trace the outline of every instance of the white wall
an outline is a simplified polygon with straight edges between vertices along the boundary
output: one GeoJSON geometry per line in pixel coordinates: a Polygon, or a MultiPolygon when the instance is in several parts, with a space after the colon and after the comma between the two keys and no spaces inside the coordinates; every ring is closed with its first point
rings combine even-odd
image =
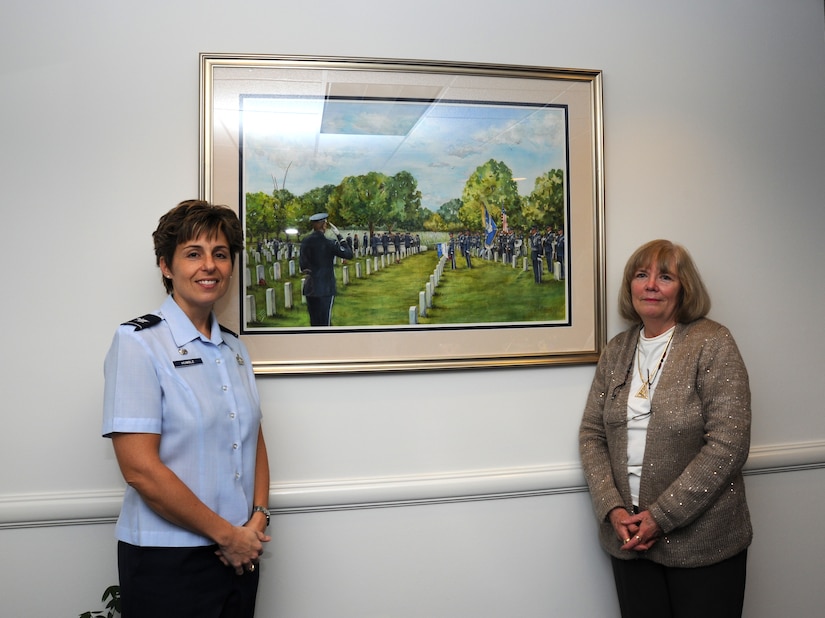
{"type": "MultiPolygon", "coordinates": [[[[604,70],[608,334],[624,328],[614,307],[621,267],[632,249],[653,237],[668,237],[689,246],[715,299],[711,316],[732,328],[750,370],[754,400],[753,448],[748,483],[757,535],[751,554],[746,616],[814,615],[825,601],[819,568],[825,538],[817,532],[824,502],[825,421],[819,392],[825,361],[821,264],[825,262],[825,34],[823,3],[818,0],[703,1],[677,4],[638,0],[468,2],[422,0],[408,5],[364,0],[285,4],[252,0],[230,3],[152,0],[135,5],[91,0],[76,2],[6,0],[0,11],[0,189],[7,283],[0,306],[4,353],[0,356],[4,446],[0,451],[0,546],[13,574],[0,580],[2,614],[71,615],[93,608],[105,586],[115,581],[111,520],[123,487],[109,444],[99,436],[103,357],[116,324],[159,305],[163,293],[153,264],[150,236],[159,215],[198,190],[198,52],[238,52],[411,58],[591,68],[604,70]]],[[[264,562],[260,616],[615,616],[608,564],[598,548],[577,461],[575,431],[593,368],[587,366],[457,372],[260,378],[272,467],[275,543],[264,562]],[[512,499],[453,503],[457,495],[510,492],[512,499]],[[343,509],[339,505],[367,501],[385,503],[382,509],[343,509]],[[378,405],[399,397],[424,405],[378,405]],[[500,388],[482,399],[478,392],[493,381],[500,388]]]]}

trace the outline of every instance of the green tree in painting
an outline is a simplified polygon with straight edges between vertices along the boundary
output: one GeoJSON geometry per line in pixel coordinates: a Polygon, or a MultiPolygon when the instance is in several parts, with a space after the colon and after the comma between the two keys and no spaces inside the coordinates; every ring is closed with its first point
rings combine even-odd
{"type": "Polygon", "coordinates": [[[462,195],[463,204],[458,214],[462,224],[466,229],[477,230],[482,229],[482,206],[486,207],[493,218],[499,221],[502,208],[507,209],[508,215],[520,209],[520,198],[517,184],[509,167],[502,162],[491,159],[477,168],[466,181],[462,195]]]}
{"type": "Polygon", "coordinates": [[[387,216],[389,196],[387,190],[388,176],[378,172],[370,172],[364,175],[345,177],[330,196],[330,212],[336,214],[341,223],[353,228],[368,229],[371,235],[377,227],[384,227],[387,223],[387,216]]]}
{"type": "Polygon", "coordinates": [[[388,229],[400,228],[405,229],[421,229],[425,216],[421,204],[421,193],[418,188],[417,181],[413,175],[406,171],[402,171],[387,179],[386,186],[388,212],[386,214],[386,224],[388,229]]]}
{"type": "Polygon", "coordinates": [[[460,199],[455,198],[441,205],[437,211],[444,225],[441,229],[445,231],[452,228],[454,231],[460,227],[459,213],[462,203],[460,199]]]}
{"type": "Polygon", "coordinates": [[[527,198],[522,214],[527,218],[528,222],[544,228],[548,226],[557,229],[563,226],[564,218],[564,182],[562,170],[554,169],[536,179],[533,191],[527,198]]]}
{"type": "Polygon", "coordinates": [[[332,196],[336,190],[336,186],[331,184],[314,188],[295,199],[287,206],[287,213],[290,221],[296,225],[302,230],[309,230],[309,218],[314,214],[320,212],[325,212],[329,213],[331,219],[335,222],[340,222],[341,216],[334,206],[332,196]]]}
{"type": "Polygon", "coordinates": [[[430,232],[439,232],[447,230],[447,225],[439,213],[433,213],[423,222],[422,228],[430,232]]]}
{"type": "Polygon", "coordinates": [[[276,211],[279,207],[275,197],[262,192],[247,194],[244,214],[247,239],[252,242],[277,234],[278,227],[276,211]]]}

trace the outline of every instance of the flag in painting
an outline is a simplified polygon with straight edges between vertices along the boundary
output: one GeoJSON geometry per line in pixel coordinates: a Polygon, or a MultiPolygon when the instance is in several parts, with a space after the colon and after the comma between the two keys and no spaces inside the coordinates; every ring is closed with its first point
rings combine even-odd
{"type": "Polygon", "coordinates": [[[496,233],[497,227],[486,206],[482,204],[483,223],[485,231],[485,244],[488,248],[492,245],[496,233]]]}

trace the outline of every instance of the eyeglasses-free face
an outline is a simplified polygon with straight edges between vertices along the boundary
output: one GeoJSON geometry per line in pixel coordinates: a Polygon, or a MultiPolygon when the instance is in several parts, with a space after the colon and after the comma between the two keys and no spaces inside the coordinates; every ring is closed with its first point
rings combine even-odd
{"type": "Polygon", "coordinates": [[[680,294],[682,286],[677,276],[673,273],[661,271],[658,267],[652,265],[636,271],[630,284],[630,290],[633,306],[645,326],[645,337],[654,337],[664,332],[676,323],[676,314],[679,308],[680,294]]]}

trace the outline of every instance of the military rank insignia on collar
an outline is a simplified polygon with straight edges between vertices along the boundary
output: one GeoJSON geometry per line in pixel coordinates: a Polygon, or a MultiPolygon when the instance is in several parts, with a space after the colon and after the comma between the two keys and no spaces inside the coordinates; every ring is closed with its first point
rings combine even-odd
{"type": "Polygon", "coordinates": [[[124,326],[134,326],[136,331],[142,330],[159,324],[162,320],[162,318],[154,314],[147,314],[123,323],[124,326]]]}
{"type": "Polygon", "coordinates": [[[231,335],[236,338],[238,338],[238,334],[226,327],[220,324],[219,325],[221,331],[231,335]]]}

